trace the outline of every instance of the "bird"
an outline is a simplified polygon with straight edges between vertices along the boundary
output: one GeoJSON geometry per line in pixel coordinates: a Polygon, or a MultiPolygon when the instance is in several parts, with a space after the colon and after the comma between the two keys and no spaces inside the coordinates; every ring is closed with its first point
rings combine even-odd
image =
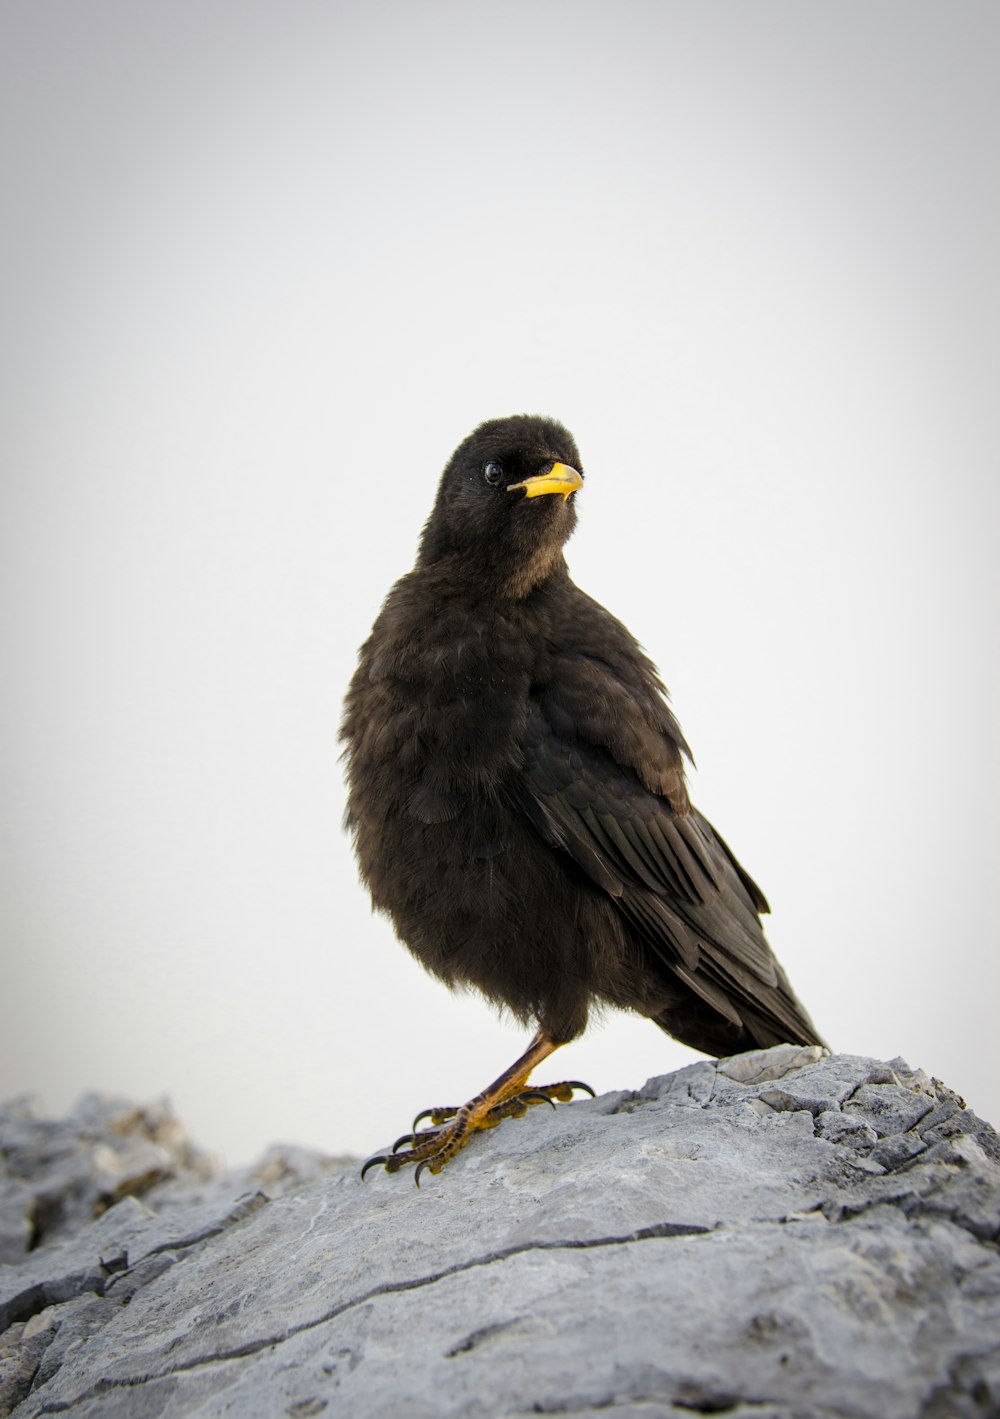
{"type": "Polygon", "coordinates": [[[760,916],[770,910],[766,898],[721,836],[689,800],[684,761],[693,762],[659,674],[626,626],[572,581],[564,554],[585,480],[580,456],[569,430],[552,418],[519,414],[484,422],[459,444],[444,468],[412,569],[393,585],[362,649],[345,700],[341,729],[347,780],[346,824],[374,907],[389,916],[399,937],[422,965],[450,987],[472,988],[535,1032],[522,1056],[465,1105],[424,1110],[388,1153],[375,1155],[363,1167],[438,1173],[478,1133],[541,1103],[565,1102],[589,1087],[575,1080],[532,1088],[528,1076],[556,1049],[583,1034],[592,1008],[615,1007],[647,1017],[668,1034],[699,1051],[718,1057],[782,1043],[824,1044],[764,937],[760,916]]]}

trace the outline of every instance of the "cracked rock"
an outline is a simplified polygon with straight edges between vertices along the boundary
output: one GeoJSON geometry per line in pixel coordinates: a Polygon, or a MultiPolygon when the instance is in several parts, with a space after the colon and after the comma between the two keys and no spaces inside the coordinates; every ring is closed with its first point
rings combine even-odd
{"type": "Polygon", "coordinates": [[[0,1274],[0,1413],[23,1419],[56,1412],[101,1419],[343,1414],[362,1419],[400,1412],[410,1419],[537,1414],[676,1416],[720,1412],[734,1419],[975,1419],[1000,1413],[1000,1149],[996,1135],[943,1085],[905,1064],[782,1047],[722,1061],[701,1061],[633,1090],[529,1114],[491,1131],[417,1191],[406,1174],[359,1179],[357,1165],[294,1150],[272,1151],[256,1169],[220,1176],[182,1166],[155,1182],[135,1168],[141,1199],[87,1184],[87,1166],[108,1177],[107,1118],[144,1114],[132,1106],[88,1104],[85,1165],[59,1123],[18,1118],[15,1180],[21,1201],[57,1174],[91,1210],[63,1208],[60,1224],[0,1274]],[[25,1163],[34,1146],[41,1162],[37,1179],[25,1163]]]}

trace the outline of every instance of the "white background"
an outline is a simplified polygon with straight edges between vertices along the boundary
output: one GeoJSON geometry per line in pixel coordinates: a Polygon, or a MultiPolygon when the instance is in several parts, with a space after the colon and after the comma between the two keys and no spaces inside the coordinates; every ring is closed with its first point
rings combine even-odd
{"type": "MultiPolygon", "coordinates": [[[[409,567],[441,466],[480,419],[525,410],[560,417],[576,434],[588,478],[568,556],[575,579],[629,624],[661,667],[699,764],[692,792],[772,899],[771,940],[817,1022],[837,1048],[922,1064],[999,1121],[997,525],[999,11],[993,3],[505,3],[11,3],[0,9],[2,173],[2,600],[0,1096],[30,1090],[58,1111],[85,1087],[171,1097],[199,1139],[239,1162],[278,1137],[364,1154],[400,1134],[418,1107],[467,1099],[521,1052],[525,1034],[427,978],[368,908],[344,834],[336,724],[356,653],[391,582],[409,567]]],[[[640,1018],[614,1017],[566,1050],[551,1072],[629,1088],[695,1057],[640,1018]]]]}

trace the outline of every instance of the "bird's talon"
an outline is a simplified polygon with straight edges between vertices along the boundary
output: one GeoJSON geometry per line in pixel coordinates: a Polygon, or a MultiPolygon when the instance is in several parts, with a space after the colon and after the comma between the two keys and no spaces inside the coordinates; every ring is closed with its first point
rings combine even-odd
{"type": "Polygon", "coordinates": [[[595,1098],[594,1092],[590,1086],[578,1080],[569,1080],[534,1088],[519,1088],[526,1080],[526,1072],[513,1069],[494,1086],[461,1108],[445,1107],[424,1110],[415,1118],[413,1131],[402,1135],[395,1141],[389,1154],[377,1155],[367,1160],[361,1171],[362,1181],[370,1168],[380,1165],[391,1175],[409,1165],[414,1164],[414,1181],[418,1187],[425,1169],[436,1175],[469,1141],[476,1132],[491,1129],[507,1118],[522,1117],[534,1103],[547,1103],[555,1109],[557,1101],[572,1101],[573,1091],[578,1089],[595,1098]],[[432,1127],[420,1129],[420,1122],[430,1119],[432,1127]]]}
{"type": "Polygon", "coordinates": [[[570,1080],[546,1087],[552,1098],[565,1102],[572,1101],[574,1090],[581,1090],[592,1098],[596,1098],[596,1093],[588,1084],[577,1080],[570,1080]]]}
{"type": "Polygon", "coordinates": [[[362,1167],[360,1174],[360,1180],[364,1181],[367,1171],[371,1168],[377,1165],[387,1165],[390,1160],[389,1155],[377,1155],[367,1160],[362,1167]]]}
{"type": "Polygon", "coordinates": [[[457,1114],[458,1109],[454,1107],[438,1107],[424,1110],[415,1117],[413,1124],[414,1137],[419,1131],[419,1126],[422,1120],[429,1119],[434,1126],[438,1126],[457,1114]]]}
{"type": "Polygon", "coordinates": [[[516,1096],[517,1100],[522,1101],[526,1104],[533,1102],[545,1102],[550,1104],[554,1110],[556,1106],[554,1100],[549,1093],[539,1089],[523,1091],[516,1096]]]}

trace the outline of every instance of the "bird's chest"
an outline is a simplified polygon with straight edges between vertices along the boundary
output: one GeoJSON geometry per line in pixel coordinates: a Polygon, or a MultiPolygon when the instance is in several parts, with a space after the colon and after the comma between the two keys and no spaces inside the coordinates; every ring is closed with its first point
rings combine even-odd
{"type": "Polygon", "coordinates": [[[520,763],[537,636],[525,617],[515,614],[461,615],[444,606],[407,636],[381,648],[370,665],[356,753],[367,788],[395,812],[421,823],[442,823],[457,819],[463,807],[493,798],[505,774],[520,763]]]}
{"type": "Polygon", "coordinates": [[[442,613],[423,622],[406,644],[382,638],[352,687],[349,817],[355,832],[359,858],[376,904],[392,913],[404,938],[412,944],[420,938],[427,912],[440,927],[441,914],[466,925],[473,909],[488,916],[507,902],[506,872],[514,829],[503,786],[521,762],[532,675],[531,641],[524,627],[504,618],[470,621],[442,613]]]}

